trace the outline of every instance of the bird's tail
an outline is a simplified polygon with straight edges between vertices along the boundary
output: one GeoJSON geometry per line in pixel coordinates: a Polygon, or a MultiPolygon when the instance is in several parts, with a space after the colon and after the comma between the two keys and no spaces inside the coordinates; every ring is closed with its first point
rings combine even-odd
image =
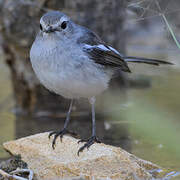
{"type": "Polygon", "coordinates": [[[142,63],[144,63],[153,65],[157,65],[158,66],[160,64],[164,64],[173,65],[173,63],[166,61],[154,59],[148,58],[136,57],[130,56],[126,56],[128,57],[123,57],[123,59],[127,62],[142,63]]]}

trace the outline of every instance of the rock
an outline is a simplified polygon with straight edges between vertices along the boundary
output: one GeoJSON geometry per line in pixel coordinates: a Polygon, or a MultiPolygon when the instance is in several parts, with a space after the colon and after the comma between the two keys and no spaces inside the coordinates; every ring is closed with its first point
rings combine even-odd
{"type": "Polygon", "coordinates": [[[48,133],[41,133],[34,135],[30,136],[16,140],[7,142],[3,144],[4,148],[12,154],[15,155],[21,155],[22,160],[27,163],[29,168],[34,171],[35,175],[38,180],[45,179],[65,179],[72,178],[81,177],[85,179],[108,179],[131,180],[135,180],[139,179],[143,180],[148,180],[152,178],[152,176],[149,172],[154,169],[159,169],[159,167],[151,163],[144,160],[140,159],[129,153],[125,151],[120,148],[107,145],[103,144],[95,144],[90,147],[89,150],[85,150],[77,157],[77,151],[82,145],[82,143],[78,144],[78,139],[68,136],[64,136],[62,142],[57,138],[55,151],[53,150],[51,145],[52,141],[48,139],[48,133]]]}

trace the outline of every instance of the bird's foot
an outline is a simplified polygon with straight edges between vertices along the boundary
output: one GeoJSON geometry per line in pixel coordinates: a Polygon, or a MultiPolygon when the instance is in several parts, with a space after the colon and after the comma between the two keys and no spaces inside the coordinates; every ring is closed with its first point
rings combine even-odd
{"type": "Polygon", "coordinates": [[[77,155],[78,154],[79,157],[79,153],[83,151],[85,148],[90,149],[88,148],[96,142],[96,143],[100,143],[102,142],[98,140],[96,136],[92,136],[88,139],[83,139],[78,141],[78,143],[82,142],[86,142],[78,151],[77,155]]]}
{"type": "Polygon", "coordinates": [[[49,140],[51,136],[54,135],[54,138],[52,144],[52,148],[55,149],[55,145],[57,137],[60,136],[61,141],[62,143],[62,139],[65,134],[69,134],[74,137],[75,137],[79,136],[74,132],[70,131],[65,128],[63,130],[59,131],[54,131],[50,133],[49,134],[48,138],[49,136],[49,140]]]}

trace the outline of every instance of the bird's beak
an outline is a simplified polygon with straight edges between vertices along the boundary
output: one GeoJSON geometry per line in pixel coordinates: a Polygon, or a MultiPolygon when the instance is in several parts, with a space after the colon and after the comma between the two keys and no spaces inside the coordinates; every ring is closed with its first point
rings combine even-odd
{"type": "Polygon", "coordinates": [[[55,32],[56,30],[57,29],[53,29],[51,26],[49,27],[48,28],[43,30],[43,32],[48,33],[55,32]]]}

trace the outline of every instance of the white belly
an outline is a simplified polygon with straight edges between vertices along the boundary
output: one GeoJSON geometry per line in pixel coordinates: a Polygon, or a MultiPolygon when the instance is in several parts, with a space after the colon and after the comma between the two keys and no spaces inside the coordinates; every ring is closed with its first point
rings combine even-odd
{"type": "Polygon", "coordinates": [[[64,57],[58,55],[53,53],[55,49],[49,53],[41,53],[40,54],[38,50],[38,55],[31,52],[31,58],[32,66],[38,78],[43,85],[49,90],[54,92],[67,98],[78,98],[83,97],[87,98],[98,95],[104,91],[108,87],[108,83],[110,79],[110,75],[105,72],[100,66],[95,64],[84,55],[80,56],[76,56],[76,54],[71,55],[64,57]]]}
{"type": "Polygon", "coordinates": [[[83,71],[82,74],[77,76],[77,73],[68,72],[70,73],[59,73],[57,76],[57,74],[53,72],[44,71],[40,73],[38,72],[36,72],[36,73],[41,83],[48,89],[54,92],[67,98],[78,98],[83,97],[87,98],[95,96],[101,93],[108,87],[108,84],[107,79],[105,82],[103,78],[91,78],[86,75],[88,74],[83,75],[83,71]]]}

